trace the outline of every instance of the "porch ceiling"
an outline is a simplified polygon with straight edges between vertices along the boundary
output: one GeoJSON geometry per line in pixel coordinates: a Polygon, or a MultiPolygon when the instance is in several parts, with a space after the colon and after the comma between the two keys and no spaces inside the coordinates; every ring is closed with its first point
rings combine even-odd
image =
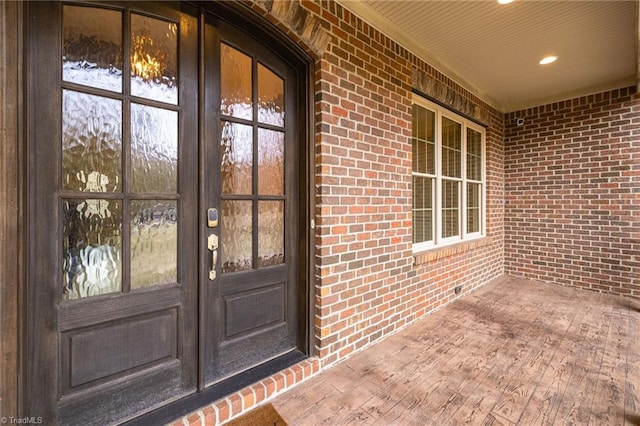
{"type": "Polygon", "coordinates": [[[459,1],[453,0],[394,1],[388,0],[338,0],[343,6],[374,26],[503,112],[508,112],[556,101],[638,84],[638,1],[556,1],[516,0],[511,4],[501,5],[494,0],[459,1]],[[537,62],[546,55],[558,56],[558,61],[544,67],[537,62]]]}

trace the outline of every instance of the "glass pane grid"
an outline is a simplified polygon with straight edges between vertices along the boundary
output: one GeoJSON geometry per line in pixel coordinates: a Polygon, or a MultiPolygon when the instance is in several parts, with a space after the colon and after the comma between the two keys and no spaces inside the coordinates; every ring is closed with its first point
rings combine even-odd
{"type": "Polygon", "coordinates": [[[412,149],[413,172],[435,174],[435,113],[420,106],[413,104],[412,149]]]}
{"type": "Polygon", "coordinates": [[[467,153],[467,179],[475,180],[480,181],[482,176],[482,160],[481,156],[479,156],[467,153]]]}
{"type": "Polygon", "coordinates": [[[467,209],[467,233],[476,233],[480,231],[480,219],[479,221],[480,213],[480,208],[479,207],[475,208],[471,208],[467,209]]]}
{"type": "Polygon", "coordinates": [[[458,181],[444,180],[442,182],[442,237],[447,238],[460,235],[459,222],[460,208],[459,187],[460,183],[458,181]]]}
{"type": "Polygon", "coordinates": [[[414,203],[412,211],[413,213],[413,243],[419,243],[433,240],[433,183],[434,179],[414,176],[413,181],[414,203]]]}
{"type": "Polygon", "coordinates": [[[63,299],[68,300],[111,293],[120,293],[152,285],[177,282],[178,228],[177,206],[178,150],[177,24],[132,13],[129,49],[125,51],[122,32],[123,12],[88,6],[63,5],[62,73],[63,77],[62,145],[63,233],[62,253],[63,299]],[[131,85],[123,85],[123,57],[131,58],[131,85]],[[105,92],[103,96],[84,93],[64,82],[91,87],[105,92]],[[156,104],[165,103],[163,108],[131,102],[135,97],[148,99],[156,104]],[[131,110],[130,118],[122,116],[125,110],[131,110]],[[124,202],[131,195],[141,199],[124,202]],[[87,198],[87,192],[93,193],[93,198],[87,198]],[[122,140],[130,140],[129,147],[122,140]],[[123,160],[131,158],[129,165],[123,160]]]}
{"type": "Polygon", "coordinates": [[[442,119],[442,145],[441,149],[442,161],[442,175],[449,177],[461,177],[462,153],[462,143],[461,124],[444,117],[442,119]]]}
{"type": "Polygon", "coordinates": [[[441,125],[441,131],[433,134],[438,136],[437,146],[439,153],[439,163],[437,173],[432,174],[426,173],[425,158],[426,147],[428,143],[425,124],[427,120],[425,114],[428,108],[414,102],[412,113],[412,175],[414,182],[414,199],[412,211],[414,228],[413,233],[414,243],[419,243],[424,231],[421,223],[425,213],[438,218],[439,231],[435,240],[435,245],[451,243],[455,237],[481,232],[483,209],[481,202],[483,179],[484,156],[482,151],[483,133],[470,126],[464,118],[447,118],[448,113],[434,105],[436,123],[441,125]],[[430,212],[429,206],[420,206],[424,198],[419,179],[438,179],[437,196],[438,205],[434,205],[430,212]],[[462,196],[466,197],[463,210],[462,196]]]}
{"type": "Polygon", "coordinates": [[[481,195],[481,184],[469,183],[467,185],[467,233],[474,233],[480,231],[480,217],[481,195]]]}

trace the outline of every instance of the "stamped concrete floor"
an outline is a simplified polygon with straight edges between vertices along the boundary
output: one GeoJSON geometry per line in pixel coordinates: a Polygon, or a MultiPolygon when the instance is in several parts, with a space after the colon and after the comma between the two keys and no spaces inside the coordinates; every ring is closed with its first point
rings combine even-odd
{"type": "Polygon", "coordinates": [[[272,404],[289,425],[512,425],[640,425],[640,300],[613,296],[509,277],[501,277],[376,345],[357,354],[275,399],[272,404]]]}

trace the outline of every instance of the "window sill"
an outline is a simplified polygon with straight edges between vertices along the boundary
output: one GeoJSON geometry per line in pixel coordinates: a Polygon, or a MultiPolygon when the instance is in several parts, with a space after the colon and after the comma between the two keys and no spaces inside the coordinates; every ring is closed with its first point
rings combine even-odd
{"type": "Polygon", "coordinates": [[[482,247],[489,245],[493,239],[486,236],[482,236],[476,238],[453,243],[446,245],[430,248],[413,253],[414,262],[413,263],[415,266],[435,261],[442,259],[482,247]]]}

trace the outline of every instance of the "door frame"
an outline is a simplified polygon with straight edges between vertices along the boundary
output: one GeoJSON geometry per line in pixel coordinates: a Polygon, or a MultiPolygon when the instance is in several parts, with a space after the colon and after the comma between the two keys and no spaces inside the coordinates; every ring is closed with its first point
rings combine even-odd
{"type": "Polygon", "coordinates": [[[23,370],[24,362],[23,342],[24,338],[24,298],[22,294],[25,288],[25,244],[24,239],[26,222],[22,219],[24,212],[26,172],[24,158],[25,131],[24,126],[24,99],[25,95],[23,74],[24,70],[24,31],[26,26],[23,1],[17,2],[0,2],[0,39],[4,47],[0,51],[0,67],[3,71],[0,75],[0,128],[4,130],[0,135],[0,236],[0,314],[2,318],[0,325],[0,413],[4,416],[17,416],[24,411],[21,396],[25,386],[23,370]]]}
{"type": "MultiPolygon", "coordinates": [[[[2,63],[16,67],[9,70],[8,80],[16,79],[15,99],[2,99],[2,119],[7,121],[8,132],[6,138],[11,155],[2,158],[2,165],[6,170],[7,181],[1,180],[0,197],[4,202],[1,210],[6,213],[1,230],[17,237],[11,247],[17,249],[14,258],[4,257],[2,266],[3,278],[14,279],[17,284],[13,289],[2,285],[0,307],[2,313],[18,310],[14,323],[3,324],[1,339],[4,348],[2,355],[8,359],[11,349],[18,353],[13,360],[2,361],[2,386],[10,396],[15,395],[15,403],[3,396],[2,412],[23,416],[32,415],[27,398],[30,372],[33,361],[32,321],[28,293],[30,272],[27,268],[30,225],[29,214],[29,156],[34,155],[27,149],[31,131],[30,120],[34,118],[28,103],[27,83],[30,75],[24,66],[29,44],[28,3],[8,2],[17,6],[9,11],[19,18],[12,22],[5,15],[7,8],[3,6],[1,21],[8,25],[1,30],[16,38],[17,50],[7,49],[2,63]],[[11,327],[15,323],[16,345],[7,347],[3,343],[11,341],[11,327]],[[10,217],[17,212],[17,217],[10,217]]],[[[168,421],[290,366],[316,353],[313,343],[314,327],[315,248],[312,221],[315,215],[314,83],[315,67],[313,57],[274,25],[243,3],[215,2],[187,2],[200,8],[199,25],[204,26],[204,15],[208,12],[240,29],[251,28],[250,34],[271,47],[297,70],[298,75],[300,134],[301,149],[299,153],[300,169],[299,228],[300,242],[297,248],[299,252],[299,277],[300,287],[298,305],[300,309],[298,347],[300,351],[267,363],[206,389],[201,388],[196,393],[130,421],[129,424],[144,424],[150,422],[168,421]]],[[[200,311],[204,301],[200,298],[200,311]]],[[[203,136],[200,132],[200,145],[203,136]]]]}

